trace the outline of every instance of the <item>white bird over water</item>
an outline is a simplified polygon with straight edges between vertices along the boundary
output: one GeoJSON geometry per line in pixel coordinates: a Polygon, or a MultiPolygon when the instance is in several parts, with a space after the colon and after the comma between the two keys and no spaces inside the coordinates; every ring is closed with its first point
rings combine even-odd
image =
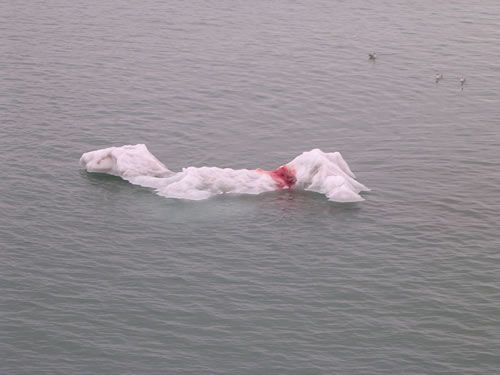
{"type": "Polygon", "coordinates": [[[460,80],[461,88],[463,91],[463,87],[466,81],[466,78],[465,77],[461,77],[460,80]]]}
{"type": "Polygon", "coordinates": [[[370,53],[368,54],[369,56],[369,60],[376,60],[376,58],[377,56],[375,52],[370,53]]]}
{"type": "Polygon", "coordinates": [[[435,76],[435,82],[437,83],[441,80],[443,79],[443,74],[437,73],[435,76]]]}

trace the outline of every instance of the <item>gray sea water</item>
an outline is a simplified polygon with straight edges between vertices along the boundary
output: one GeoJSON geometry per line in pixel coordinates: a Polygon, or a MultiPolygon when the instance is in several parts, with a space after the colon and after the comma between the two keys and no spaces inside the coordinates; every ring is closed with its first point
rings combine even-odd
{"type": "Polygon", "coordinates": [[[87,0],[0,1],[0,374],[494,374],[500,372],[500,8],[499,1],[385,1],[230,0],[156,1],[87,0]],[[114,177],[88,174],[77,165],[81,153],[104,147],[143,143],[172,170],[193,166],[272,169],[313,148],[341,152],[360,182],[373,189],[360,204],[334,204],[318,193],[284,191],[254,196],[225,196],[198,202],[166,199],[114,177]],[[439,71],[445,78],[436,85],[433,77],[439,71]],[[373,50],[378,56],[374,63],[367,58],[373,50]],[[467,78],[462,91],[459,77],[467,78]]]}

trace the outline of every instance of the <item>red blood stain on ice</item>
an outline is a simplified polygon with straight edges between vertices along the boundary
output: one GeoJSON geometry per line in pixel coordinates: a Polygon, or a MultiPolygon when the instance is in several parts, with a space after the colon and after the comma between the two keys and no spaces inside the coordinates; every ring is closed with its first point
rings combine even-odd
{"type": "Polygon", "coordinates": [[[260,169],[256,171],[268,174],[276,182],[278,189],[289,189],[293,187],[296,181],[295,172],[293,169],[285,165],[271,171],[267,171],[260,169]]]}

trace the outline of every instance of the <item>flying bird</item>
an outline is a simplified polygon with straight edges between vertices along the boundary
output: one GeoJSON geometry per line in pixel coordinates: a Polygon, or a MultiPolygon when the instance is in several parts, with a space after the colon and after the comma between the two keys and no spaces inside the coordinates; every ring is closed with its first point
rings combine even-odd
{"type": "Polygon", "coordinates": [[[443,74],[437,73],[435,76],[435,80],[436,84],[440,82],[439,81],[443,79],[443,74]]]}
{"type": "Polygon", "coordinates": [[[375,61],[377,57],[376,53],[374,52],[368,54],[369,56],[369,60],[371,60],[375,61]]]}

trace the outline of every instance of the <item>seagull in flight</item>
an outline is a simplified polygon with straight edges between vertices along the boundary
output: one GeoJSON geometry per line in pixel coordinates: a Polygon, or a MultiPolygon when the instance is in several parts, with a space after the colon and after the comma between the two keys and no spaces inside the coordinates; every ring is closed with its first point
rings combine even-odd
{"type": "Polygon", "coordinates": [[[443,79],[443,74],[439,73],[438,72],[435,76],[435,80],[436,84],[440,82],[439,81],[443,79]]]}
{"type": "Polygon", "coordinates": [[[376,53],[374,52],[368,54],[369,56],[369,60],[371,60],[375,61],[377,57],[376,53]]]}

